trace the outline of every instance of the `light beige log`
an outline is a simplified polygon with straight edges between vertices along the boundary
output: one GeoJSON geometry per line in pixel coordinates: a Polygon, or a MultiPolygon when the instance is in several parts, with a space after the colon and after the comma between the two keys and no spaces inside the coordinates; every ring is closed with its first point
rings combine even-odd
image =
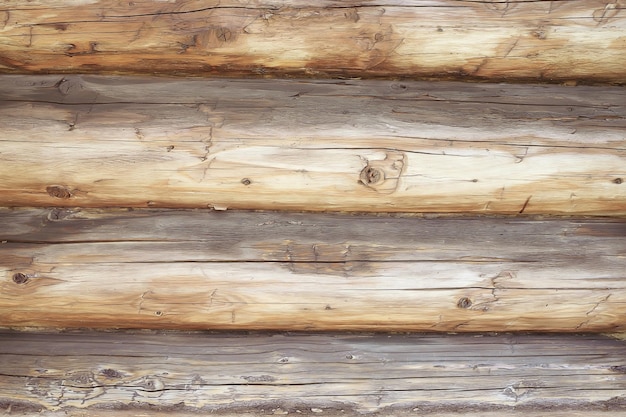
{"type": "Polygon", "coordinates": [[[297,0],[211,1],[167,1],[59,0],[45,1],[17,0],[0,5],[0,70],[6,72],[107,72],[212,75],[387,76],[520,80],[576,80],[624,83],[626,75],[626,20],[623,0],[513,1],[398,0],[377,4],[367,1],[326,1],[310,2],[297,0]]]}
{"type": "Polygon", "coordinates": [[[103,407],[114,409],[132,407],[137,411],[178,410],[211,412],[260,411],[310,415],[339,415],[342,411],[393,415],[394,411],[419,413],[497,410],[507,415],[516,408],[535,412],[539,410],[623,410],[626,385],[624,342],[597,336],[459,335],[455,336],[409,335],[253,335],[184,334],[168,333],[160,335],[101,333],[33,334],[0,334],[0,403],[51,410],[103,407]]]}
{"type": "Polygon", "coordinates": [[[369,81],[182,80],[129,78],[38,76],[5,76],[0,79],[0,206],[54,206],[213,207],[217,209],[266,209],[439,212],[586,214],[624,216],[626,212],[626,88],[588,87],[369,81]]]}
{"type": "Polygon", "coordinates": [[[617,331],[626,329],[625,222],[614,220],[583,220],[457,219],[451,218],[431,219],[312,214],[174,211],[2,210],[1,221],[6,225],[0,233],[0,326],[195,329],[366,330],[457,331],[617,331]]]}

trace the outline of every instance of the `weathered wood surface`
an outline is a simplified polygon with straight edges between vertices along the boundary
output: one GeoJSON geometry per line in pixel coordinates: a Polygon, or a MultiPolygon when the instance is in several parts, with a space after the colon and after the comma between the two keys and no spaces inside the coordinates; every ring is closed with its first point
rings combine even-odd
{"type": "Polygon", "coordinates": [[[615,220],[551,220],[434,218],[313,214],[137,210],[130,211],[7,209],[0,211],[0,326],[186,329],[372,330],[453,331],[617,331],[626,329],[626,222],[615,220]]]}
{"type": "Polygon", "coordinates": [[[369,1],[333,1],[267,0],[174,1],[60,0],[13,0],[0,6],[0,72],[94,72],[218,75],[379,76],[434,77],[513,80],[577,80],[624,83],[626,79],[626,17],[623,0],[517,1],[398,0],[375,4],[369,1]]]}
{"type": "Polygon", "coordinates": [[[218,209],[265,209],[496,213],[626,215],[626,89],[619,87],[586,87],[371,81],[183,80],[62,76],[0,76],[0,206],[53,206],[214,207],[218,209]]]}
{"type": "Polygon", "coordinates": [[[466,335],[446,336],[422,335],[249,335],[166,334],[156,335],[102,333],[54,334],[0,333],[0,403],[35,409],[91,408],[96,407],[162,410],[234,411],[268,410],[318,415],[343,409],[352,412],[388,412],[417,409],[422,413],[467,410],[500,410],[503,414],[516,409],[539,410],[624,410],[626,386],[626,352],[624,342],[597,336],[466,335]]]}
{"type": "MultiPolygon", "coordinates": [[[[61,411],[38,411],[36,417],[196,417],[200,416],[219,417],[252,417],[271,416],[293,414],[280,408],[268,407],[250,410],[239,410],[235,412],[222,410],[204,414],[193,411],[161,411],[129,409],[125,410],[89,409],[68,409],[61,411]]],[[[366,416],[387,417],[412,417],[416,416],[441,417],[502,417],[502,411],[472,411],[464,410],[455,412],[435,411],[426,413],[419,410],[394,410],[390,412],[380,412],[364,413],[342,409],[336,410],[326,410],[315,408],[315,412],[308,409],[301,410],[297,408],[295,415],[302,416],[329,417],[362,417],[366,416]]],[[[616,406],[617,410],[597,410],[535,410],[522,408],[506,410],[506,417],[623,417],[625,411],[616,406]]],[[[12,407],[5,415],[13,417],[33,417],[33,411],[21,411],[17,408],[12,407]]]]}

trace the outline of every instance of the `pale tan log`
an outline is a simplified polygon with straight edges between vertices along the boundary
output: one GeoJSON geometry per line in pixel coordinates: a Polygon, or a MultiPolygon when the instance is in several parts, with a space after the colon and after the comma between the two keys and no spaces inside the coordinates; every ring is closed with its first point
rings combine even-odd
{"type": "Polygon", "coordinates": [[[324,1],[312,2],[296,0],[212,1],[181,0],[177,1],[54,0],[46,1],[17,0],[0,5],[0,70],[7,72],[103,72],[220,75],[393,76],[517,80],[577,80],[624,83],[626,78],[626,20],[623,0],[515,1],[398,0],[377,4],[367,1],[324,1]]]}
{"type": "Polygon", "coordinates": [[[1,212],[0,251],[0,326],[195,329],[367,330],[454,331],[622,331],[626,328],[625,221],[611,220],[438,219],[353,215],[136,210],[130,211],[6,209],[1,212]]]}
{"type": "Polygon", "coordinates": [[[541,411],[587,410],[591,412],[623,410],[626,385],[624,342],[597,336],[462,335],[452,336],[415,335],[293,335],[143,334],[90,333],[47,334],[28,334],[0,333],[0,404],[14,404],[16,409],[75,410],[79,408],[132,408],[136,411],[168,410],[212,412],[257,411],[312,415],[337,415],[341,412],[392,415],[394,411],[420,413],[497,410],[506,415],[515,410],[541,411]]]}
{"type": "Polygon", "coordinates": [[[584,214],[626,216],[626,89],[618,87],[565,87],[551,86],[371,81],[188,80],[62,76],[5,76],[0,79],[0,206],[54,206],[213,207],[217,209],[272,209],[362,211],[584,214]]]}

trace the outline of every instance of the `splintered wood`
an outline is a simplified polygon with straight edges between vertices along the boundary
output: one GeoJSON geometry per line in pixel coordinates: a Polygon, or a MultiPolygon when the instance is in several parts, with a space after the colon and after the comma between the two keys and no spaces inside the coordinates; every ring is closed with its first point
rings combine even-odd
{"type": "MultiPolygon", "coordinates": [[[[453,412],[472,416],[468,411],[498,410],[501,415],[519,415],[512,412],[523,409],[526,416],[579,416],[578,410],[585,410],[584,417],[601,415],[604,410],[623,411],[626,380],[624,343],[601,336],[460,335],[452,336],[424,335],[330,335],[308,334],[275,335],[163,334],[158,335],[101,333],[33,334],[0,333],[0,404],[15,404],[16,409],[74,411],[87,408],[87,413],[109,410],[104,415],[118,415],[117,409],[134,409],[132,416],[151,415],[156,411],[180,412],[183,404],[185,409],[212,415],[239,411],[254,412],[255,416],[278,414],[335,416],[373,414],[387,416],[409,411],[411,416],[453,412]],[[535,414],[538,410],[551,410],[546,414],[535,414]],[[565,415],[558,411],[575,409],[565,415]]],[[[477,416],[495,416],[481,412],[477,416]]]]}
{"type": "Polygon", "coordinates": [[[170,1],[62,0],[14,0],[0,5],[0,72],[32,73],[68,72],[251,76],[310,76],[427,77],[502,80],[559,80],[624,83],[626,74],[626,17],[622,0],[518,1],[397,0],[376,4],[370,1],[236,0],[207,1],[187,0],[170,1]]]}
{"type": "Polygon", "coordinates": [[[619,87],[565,87],[553,86],[373,81],[223,80],[185,80],[81,76],[0,76],[0,156],[0,206],[171,207],[230,209],[284,209],[315,211],[450,212],[492,214],[547,214],[626,215],[626,90],[619,87]]]}
{"type": "Polygon", "coordinates": [[[0,211],[0,307],[0,326],[259,330],[268,329],[291,330],[459,331],[626,331],[626,259],[626,222],[618,220],[540,220],[496,218],[447,218],[431,219],[355,215],[137,210],[81,210],[7,209],[0,211]]]}

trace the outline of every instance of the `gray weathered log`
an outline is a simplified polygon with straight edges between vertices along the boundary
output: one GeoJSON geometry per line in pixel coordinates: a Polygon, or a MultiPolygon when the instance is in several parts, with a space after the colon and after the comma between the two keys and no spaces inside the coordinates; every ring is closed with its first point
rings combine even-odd
{"type": "Polygon", "coordinates": [[[155,411],[245,412],[332,415],[379,412],[387,416],[395,412],[442,413],[495,410],[504,414],[525,409],[533,417],[539,412],[588,411],[592,417],[608,410],[625,410],[626,371],[625,343],[600,336],[490,335],[340,335],[296,334],[285,335],[163,334],[76,333],[58,334],[0,333],[0,405],[13,404],[16,409],[71,410],[101,408],[133,408],[136,413],[155,411]]]}
{"type": "Polygon", "coordinates": [[[496,331],[519,330],[558,331],[613,331],[626,329],[626,258],[626,221],[605,219],[428,218],[326,214],[193,211],[184,210],[2,209],[0,217],[0,326],[204,329],[364,330],[496,331]]]}

